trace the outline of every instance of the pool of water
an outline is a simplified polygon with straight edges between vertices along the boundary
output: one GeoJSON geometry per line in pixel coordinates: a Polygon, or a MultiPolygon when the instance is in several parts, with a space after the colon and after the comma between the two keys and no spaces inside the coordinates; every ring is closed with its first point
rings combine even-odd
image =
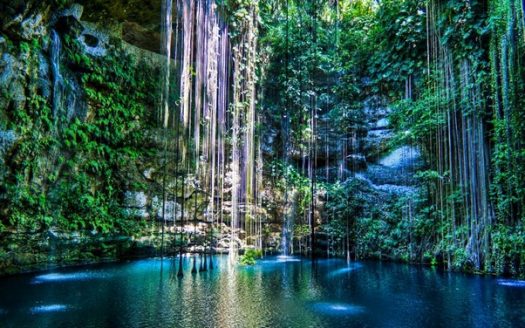
{"type": "Polygon", "coordinates": [[[4,278],[0,279],[0,327],[240,327],[463,327],[525,327],[525,282],[463,275],[398,264],[367,262],[347,264],[344,260],[319,260],[314,266],[311,261],[290,257],[269,257],[260,261],[254,267],[229,266],[227,257],[214,257],[215,270],[191,274],[192,257],[184,257],[185,276],[181,279],[177,278],[173,259],[152,259],[4,278]]]}

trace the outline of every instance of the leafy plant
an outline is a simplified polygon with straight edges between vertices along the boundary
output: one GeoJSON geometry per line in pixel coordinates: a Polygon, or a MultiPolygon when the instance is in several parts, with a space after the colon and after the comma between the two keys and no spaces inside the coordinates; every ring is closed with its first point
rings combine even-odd
{"type": "Polygon", "coordinates": [[[256,260],[262,258],[262,250],[256,249],[247,249],[244,254],[240,257],[239,262],[242,265],[250,266],[256,264],[256,260]]]}

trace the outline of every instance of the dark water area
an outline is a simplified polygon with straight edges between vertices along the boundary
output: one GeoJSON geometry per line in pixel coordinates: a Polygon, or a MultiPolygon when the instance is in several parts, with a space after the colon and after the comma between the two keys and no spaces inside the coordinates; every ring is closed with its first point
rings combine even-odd
{"type": "Polygon", "coordinates": [[[347,263],[342,260],[320,260],[313,266],[311,261],[294,258],[271,257],[261,260],[254,267],[230,266],[226,256],[214,257],[215,269],[191,274],[192,257],[184,257],[185,274],[183,279],[176,278],[176,259],[150,259],[132,262],[62,270],[46,273],[0,278],[0,327],[423,327],[525,327],[525,282],[464,275],[398,264],[373,262],[347,263]]]}

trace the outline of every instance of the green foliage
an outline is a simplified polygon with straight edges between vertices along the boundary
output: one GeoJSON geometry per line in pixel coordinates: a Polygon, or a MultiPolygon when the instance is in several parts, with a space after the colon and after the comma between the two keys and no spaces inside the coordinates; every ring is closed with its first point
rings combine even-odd
{"type": "Polygon", "coordinates": [[[66,6],[70,1],[71,0],[54,0],[54,4],[59,8],[62,8],[66,6]]]}
{"type": "MultiPolygon", "coordinates": [[[[310,204],[311,194],[311,180],[307,177],[303,176],[300,172],[290,165],[286,166],[282,161],[275,161],[270,164],[270,173],[269,175],[274,181],[273,187],[283,193],[287,190],[294,190],[296,194],[296,201],[297,205],[296,212],[296,216],[300,216],[304,214],[310,204]]],[[[319,186],[315,187],[319,189],[319,186]]]]}
{"type": "Polygon", "coordinates": [[[486,23],[486,16],[485,3],[482,1],[472,1],[468,2],[457,0],[452,1],[448,1],[442,6],[441,11],[440,20],[436,23],[441,32],[441,42],[445,45],[450,45],[454,47],[454,53],[458,59],[468,57],[474,57],[478,60],[482,60],[485,49],[479,46],[488,35],[489,29],[486,23]]]}
{"type": "Polygon", "coordinates": [[[419,0],[410,0],[406,1],[388,0],[381,3],[377,12],[371,34],[370,43],[378,45],[372,53],[369,72],[374,82],[373,88],[378,91],[386,92],[395,97],[401,96],[404,91],[405,81],[410,78],[421,74],[425,63],[423,55],[426,49],[426,28],[425,1],[419,0]]]}
{"type": "Polygon", "coordinates": [[[318,115],[321,111],[326,112],[327,104],[337,100],[331,98],[333,86],[325,82],[337,78],[339,61],[336,56],[335,39],[336,30],[335,13],[330,4],[324,1],[308,2],[301,1],[277,2],[272,2],[261,6],[261,43],[268,53],[266,76],[264,82],[263,114],[271,124],[265,128],[277,128],[279,133],[277,149],[281,152],[285,149],[285,142],[291,147],[305,151],[312,134],[308,120],[312,113],[318,115]]]}
{"type": "Polygon", "coordinates": [[[311,232],[310,227],[309,225],[303,224],[296,224],[295,226],[294,224],[293,236],[295,239],[300,240],[310,235],[311,232]]]}
{"type": "Polygon", "coordinates": [[[243,29],[246,25],[250,23],[254,24],[257,20],[257,16],[258,0],[217,0],[219,8],[223,14],[223,17],[226,17],[228,23],[231,30],[230,35],[234,38],[238,36],[242,33],[243,29]]]}
{"type": "Polygon", "coordinates": [[[262,250],[256,249],[247,249],[244,254],[240,257],[239,262],[242,265],[249,266],[254,265],[256,264],[256,260],[262,258],[262,250]]]}
{"type": "MultiPolygon", "coordinates": [[[[389,121],[396,133],[389,146],[412,145],[421,149],[426,164],[415,176],[421,189],[412,199],[373,201],[373,192],[347,184],[316,184],[316,190],[325,189],[327,196],[321,229],[339,238],[341,223],[350,222],[357,256],[385,256],[406,261],[421,261],[460,270],[473,270],[472,240],[478,238],[483,247],[480,261],[488,272],[494,265],[498,272],[522,273],[523,260],[521,226],[525,211],[525,155],[522,142],[525,138],[523,61],[525,50],[521,5],[518,1],[425,1],[421,0],[349,1],[330,2],[276,1],[261,4],[262,45],[267,49],[269,66],[265,77],[263,113],[268,120],[268,133],[277,134],[275,148],[282,159],[290,149],[308,154],[309,150],[311,109],[317,117],[328,116],[331,128],[343,134],[366,138],[367,128],[363,100],[377,96],[393,104],[389,121]],[[471,212],[472,197],[483,197],[490,189],[492,198],[482,215],[471,212]],[[493,164],[487,168],[478,163],[483,151],[493,164]],[[472,191],[464,174],[475,174],[474,183],[480,182],[472,191]],[[480,236],[472,237],[475,230],[480,230],[480,236]],[[473,224],[477,219],[485,222],[473,224]]],[[[273,165],[271,175],[279,189],[299,190],[299,213],[304,213],[310,202],[310,182],[283,163],[273,165]]],[[[297,221],[297,236],[304,236],[302,225],[297,221]]]]}
{"type": "Polygon", "coordinates": [[[522,246],[525,245],[525,231],[523,223],[521,223],[515,227],[511,227],[501,224],[499,224],[493,228],[492,237],[493,242],[492,255],[496,272],[500,274],[504,273],[516,275],[525,276],[525,248],[522,246]]]}
{"type": "MultiPolygon", "coordinates": [[[[134,234],[144,224],[123,214],[121,208],[121,194],[123,189],[142,182],[133,180],[127,172],[134,170],[135,163],[146,156],[150,156],[152,151],[143,145],[146,139],[144,131],[153,127],[152,110],[146,110],[153,107],[156,85],[151,70],[116,46],[104,58],[92,58],[85,54],[78,43],[65,34],[64,43],[63,74],[78,79],[84,93],[89,115],[85,118],[77,115],[70,121],[64,116],[53,117],[51,100],[33,91],[24,108],[18,108],[10,113],[9,123],[19,137],[10,161],[6,197],[8,203],[1,206],[7,214],[5,225],[33,231],[44,230],[52,227],[67,231],[95,230],[104,233],[134,234]]],[[[29,57],[28,72],[30,81],[37,81],[38,57],[40,42],[34,41],[30,43],[20,43],[20,51],[29,57]]]]}

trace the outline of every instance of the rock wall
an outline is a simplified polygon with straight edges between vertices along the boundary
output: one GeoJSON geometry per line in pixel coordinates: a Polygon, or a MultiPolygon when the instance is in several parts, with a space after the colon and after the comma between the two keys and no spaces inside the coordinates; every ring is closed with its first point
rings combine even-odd
{"type": "MultiPolygon", "coordinates": [[[[144,35],[152,34],[158,26],[138,27],[131,22],[117,19],[104,21],[110,13],[102,11],[100,17],[94,12],[102,2],[91,2],[85,6],[59,1],[0,1],[0,8],[0,121],[0,274],[42,269],[49,267],[118,259],[127,256],[160,254],[161,235],[163,170],[164,158],[174,157],[175,145],[164,151],[164,146],[154,119],[157,105],[158,71],[162,57],[157,53],[160,41],[150,38],[144,43],[144,35]],[[132,34],[134,39],[133,44],[126,42],[132,34]],[[130,26],[141,31],[134,33],[130,26]]],[[[182,220],[180,198],[170,196],[183,184],[187,185],[185,198],[196,197],[195,205],[201,212],[204,199],[190,176],[178,186],[172,171],[167,178],[170,193],[167,198],[165,221],[182,220]]],[[[164,241],[164,253],[173,251],[176,230],[170,229],[164,241]]],[[[188,221],[194,217],[194,212],[186,209],[184,219],[188,221]]],[[[112,1],[113,6],[126,4],[112,1]]],[[[207,225],[198,230],[206,233],[207,225]]]]}

